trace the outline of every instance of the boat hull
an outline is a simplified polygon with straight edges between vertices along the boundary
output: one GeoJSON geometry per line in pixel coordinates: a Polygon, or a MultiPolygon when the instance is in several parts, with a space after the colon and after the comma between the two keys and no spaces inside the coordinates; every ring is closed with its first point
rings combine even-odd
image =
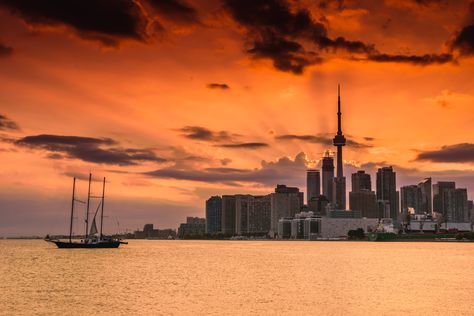
{"type": "Polygon", "coordinates": [[[110,241],[106,241],[94,243],[87,243],[71,242],[67,242],[52,240],[48,240],[48,242],[52,242],[53,243],[59,248],[64,249],[62,248],[71,249],[85,249],[106,248],[117,248],[120,246],[121,242],[116,240],[110,241]]]}

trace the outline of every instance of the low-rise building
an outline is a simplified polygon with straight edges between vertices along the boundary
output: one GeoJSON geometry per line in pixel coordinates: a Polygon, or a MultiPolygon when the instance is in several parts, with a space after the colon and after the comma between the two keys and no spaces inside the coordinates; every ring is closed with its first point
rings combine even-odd
{"type": "Polygon", "coordinates": [[[204,218],[192,217],[187,217],[186,223],[183,223],[179,226],[178,231],[178,238],[184,239],[191,238],[198,238],[204,236],[206,232],[206,221],[204,218]]]}
{"type": "Polygon", "coordinates": [[[134,232],[134,238],[137,239],[161,239],[176,238],[176,230],[172,229],[154,229],[154,225],[152,224],[145,224],[143,230],[143,231],[138,230],[134,232]]]}

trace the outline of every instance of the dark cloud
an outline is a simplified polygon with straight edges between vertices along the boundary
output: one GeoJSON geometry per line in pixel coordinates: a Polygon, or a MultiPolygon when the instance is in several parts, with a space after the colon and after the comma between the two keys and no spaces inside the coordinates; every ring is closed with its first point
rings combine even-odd
{"type": "Polygon", "coordinates": [[[190,139],[196,140],[213,142],[228,141],[232,140],[233,136],[237,136],[226,131],[222,131],[216,132],[217,131],[212,131],[204,127],[196,126],[186,126],[177,130],[182,133],[182,137],[183,136],[190,139]]]}
{"type": "Polygon", "coordinates": [[[20,130],[20,128],[18,124],[10,119],[4,115],[0,114],[0,130],[9,131],[15,131],[20,130]]]}
{"type": "MultiPolygon", "coordinates": [[[[287,134],[285,135],[281,135],[275,136],[275,139],[284,141],[295,140],[303,141],[313,143],[315,143],[327,146],[333,146],[333,134],[304,135],[287,134]]],[[[369,148],[373,145],[361,143],[354,140],[347,136],[346,140],[346,144],[351,147],[358,148],[369,148]]]]}
{"type": "Polygon", "coordinates": [[[152,22],[147,16],[143,9],[138,1],[130,0],[97,0],[93,1],[75,0],[60,1],[42,0],[0,0],[0,5],[8,9],[14,14],[21,16],[28,24],[35,25],[44,25],[51,26],[64,25],[73,29],[82,37],[101,41],[104,45],[116,45],[120,39],[130,39],[142,41],[146,41],[149,37],[148,29],[152,22]]]}
{"type": "Polygon", "coordinates": [[[424,160],[434,162],[459,163],[474,163],[474,144],[468,143],[462,143],[460,144],[451,145],[440,147],[442,148],[438,150],[426,151],[419,153],[415,160],[424,160]]]}
{"type": "Polygon", "coordinates": [[[117,142],[109,138],[97,138],[73,136],[52,135],[42,134],[43,135],[27,136],[15,141],[16,145],[49,152],[49,158],[54,159],[79,159],[88,162],[125,166],[136,165],[140,162],[155,162],[160,163],[166,161],[165,159],[158,157],[151,149],[121,148],[117,142]]]}
{"type": "Polygon", "coordinates": [[[434,64],[442,64],[446,63],[453,62],[454,59],[452,54],[436,54],[414,55],[401,55],[395,54],[397,55],[385,54],[368,54],[368,60],[379,62],[409,63],[417,65],[420,65],[424,66],[434,64]]]}
{"type": "Polygon", "coordinates": [[[270,146],[266,143],[260,142],[249,142],[247,143],[237,143],[225,144],[215,145],[218,147],[228,148],[241,149],[256,149],[270,146]]]}
{"type": "Polygon", "coordinates": [[[456,49],[463,55],[474,55],[474,24],[466,26],[465,25],[457,35],[452,44],[452,47],[456,49]]]}
{"type": "Polygon", "coordinates": [[[369,141],[373,141],[376,139],[373,137],[364,137],[364,140],[369,141]]]}
{"type": "Polygon", "coordinates": [[[274,162],[270,162],[262,161],[260,168],[252,169],[224,168],[208,168],[203,170],[193,169],[186,169],[171,167],[161,169],[145,173],[146,175],[159,178],[168,178],[180,180],[200,181],[201,182],[228,184],[238,186],[238,182],[256,183],[267,186],[275,186],[276,184],[283,183],[289,185],[295,185],[300,184],[304,176],[306,168],[306,157],[304,153],[300,153],[293,160],[287,157],[283,157],[274,162]]]}
{"type": "MultiPolygon", "coordinates": [[[[308,66],[323,63],[322,52],[339,52],[360,57],[348,56],[354,60],[363,60],[367,59],[378,62],[402,62],[420,65],[439,64],[454,61],[451,54],[393,55],[379,52],[374,45],[357,40],[350,40],[343,37],[330,38],[326,25],[319,21],[315,20],[307,9],[301,7],[301,3],[284,0],[224,0],[224,7],[230,15],[244,30],[247,43],[250,47],[247,51],[254,58],[271,60],[275,69],[301,75],[308,66]],[[304,45],[310,45],[311,49],[307,49],[304,45]]],[[[321,1],[318,7],[322,10],[329,8],[329,1],[321,1]]],[[[343,9],[343,1],[336,1],[336,6],[343,9]]],[[[324,15],[320,20],[325,20],[324,15]]]]}
{"type": "Polygon", "coordinates": [[[4,57],[12,55],[13,51],[13,48],[5,44],[1,43],[0,44],[0,57],[4,57]]]}
{"type": "Polygon", "coordinates": [[[209,83],[208,85],[207,83],[207,88],[211,89],[215,89],[226,90],[230,89],[230,88],[227,84],[223,83],[209,83]]]}
{"type": "Polygon", "coordinates": [[[313,52],[308,52],[298,43],[294,41],[290,41],[271,33],[269,33],[260,39],[254,41],[254,47],[247,51],[255,58],[271,59],[274,67],[279,70],[289,72],[296,74],[302,74],[305,68],[308,66],[321,63],[322,59],[313,52]]]}
{"type": "Polygon", "coordinates": [[[195,8],[183,1],[177,0],[148,0],[152,7],[158,11],[161,15],[180,22],[185,23],[199,23],[198,13],[195,8]]]}

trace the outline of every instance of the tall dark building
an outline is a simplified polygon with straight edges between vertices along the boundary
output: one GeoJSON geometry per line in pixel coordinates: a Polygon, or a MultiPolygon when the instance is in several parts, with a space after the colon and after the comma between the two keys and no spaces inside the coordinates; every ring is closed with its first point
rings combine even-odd
{"type": "MultiPolygon", "coordinates": [[[[391,166],[387,167],[379,168],[377,172],[376,187],[376,193],[378,201],[385,201],[385,210],[387,210],[388,205],[390,217],[394,220],[397,220],[398,215],[399,211],[399,194],[396,190],[396,174],[391,166]]],[[[385,215],[387,215],[386,211],[384,211],[385,215]]]]}
{"type": "Polygon", "coordinates": [[[352,187],[352,192],[357,192],[361,190],[366,190],[371,191],[371,179],[370,175],[365,173],[365,171],[361,170],[360,170],[355,173],[353,173],[351,177],[352,187]]]}
{"type": "Polygon", "coordinates": [[[222,204],[221,227],[221,232],[228,235],[234,235],[236,231],[236,197],[232,195],[223,195],[222,198],[222,204]]]}
{"type": "Polygon", "coordinates": [[[349,206],[350,210],[360,212],[362,217],[373,218],[379,218],[380,216],[378,209],[377,200],[375,192],[371,191],[371,179],[370,175],[365,173],[365,171],[361,170],[351,175],[352,183],[352,190],[349,194],[349,206]]]}
{"type": "Polygon", "coordinates": [[[222,204],[222,198],[219,196],[211,196],[206,202],[206,233],[213,234],[217,233],[221,231],[221,226],[222,204]]]}
{"type": "Polygon", "coordinates": [[[321,191],[320,186],[320,174],[319,170],[310,169],[308,170],[307,171],[307,203],[308,201],[308,204],[312,197],[317,197],[321,194],[320,191],[321,191]]]}
{"type": "Polygon", "coordinates": [[[327,151],[322,161],[322,178],[323,186],[322,191],[323,195],[327,198],[330,203],[333,203],[333,193],[334,171],[334,160],[332,156],[331,158],[329,151],[327,151]]]}
{"type": "Polygon", "coordinates": [[[447,215],[447,211],[445,208],[446,204],[444,201],[445,196],[444,192],[450,189],[455,189],[455,182],[439,181],[439,182],[433,185],[433,211],[442,215],[445,216],[447,215]]]}
{"type": "Polygon", "coordinates": [[[334,180],[335,194],[334,204],[337,209],[346,209],[346,185],[345,178],[343,174],[343,166],[342,147],[346,145],[346,140],[342,132],[342,118],[340,96],[340,87],[338,84],[338,110],[337,114],[338,118],[338,130],[333,140],[333,144],[337,149],[337,174],[334,180]]]}
{"type": "Polygon", "coordinates": [[[432,182],[431,178],[426,178],[418,184],[419,187],[421,191],[421,205],[420,214],[431,214],[433,209],[432,206],[432,182]]]}
{"type": "Polygon", "coordinates": [[[401,187],[400,191],[401,199],[401,213],[407,214],[411,208],[414,212],[414,214],[425,214],[422,210],[422,193],[421,188],[417,185],[410,185],[401,187]]]}

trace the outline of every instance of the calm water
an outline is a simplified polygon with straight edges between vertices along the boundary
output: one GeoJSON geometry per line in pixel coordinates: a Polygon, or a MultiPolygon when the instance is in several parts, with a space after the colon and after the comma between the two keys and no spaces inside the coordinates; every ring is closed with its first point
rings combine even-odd
{"type": "Polygon", "coordinates": [[[73,314],[151,314],[156,315],[181,314],[304,314],[358,315],[395,314],[457,314],[474,315],[474,243],[410,243],[227,241],[133,241],[119,249],[92,250],[72,249],[57,249],[43,241],[12,241],[0,241],[0,314],[39,314],[50,315],[73,314]]]}

